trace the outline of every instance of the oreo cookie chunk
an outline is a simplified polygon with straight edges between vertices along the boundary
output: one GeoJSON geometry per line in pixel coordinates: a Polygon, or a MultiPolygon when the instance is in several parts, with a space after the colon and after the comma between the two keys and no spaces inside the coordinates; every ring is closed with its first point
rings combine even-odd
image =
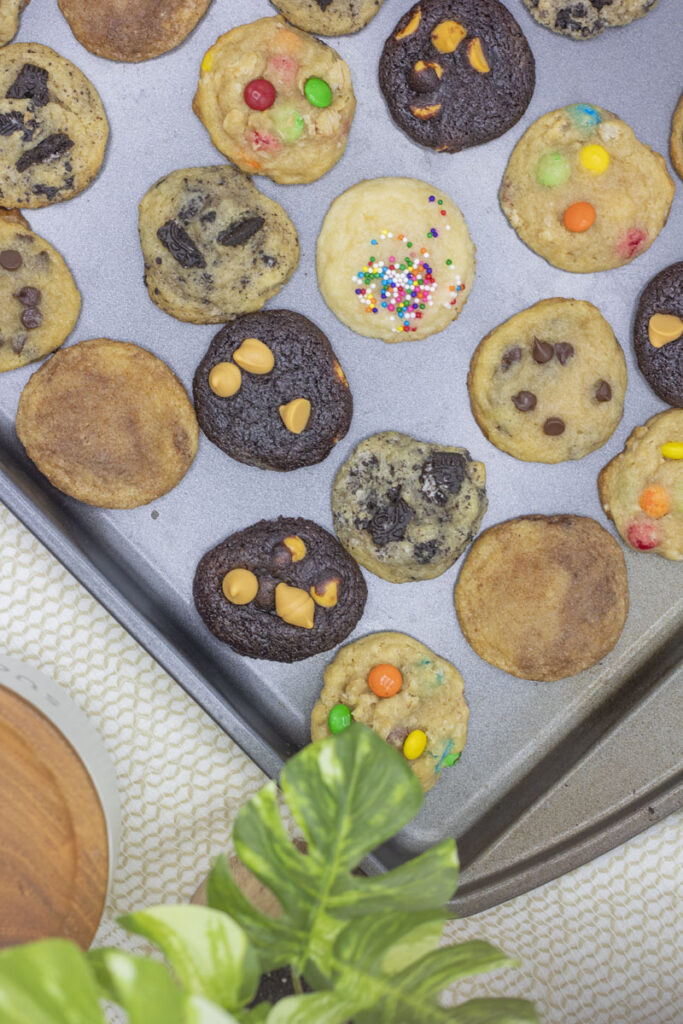
{"type": "Polygon", "coordinates": [[[243,656],[286,662],[298,661],[334,647],[348,636],[363,613],[367,595],[366,584],[356,564],[330,534],[308,519],[280,517],[274,520],[263,520],[231,536],[204,555],[198,566],[194,580],[193,593],[197,610],[211,632],[243,656]]]}
{"type": "Polygon", "coordinates": [[[438,151],[455,152],[490,141],[503,134],[519,120],[529,104],[535,86],[535,62],[525,36],[508,9],[496,0],[422,0],[401,18],[385,45],[381,56],[379,72],[380,85],[394,120],[415,142],[438,151]]]}
{"type": "Polygon", "coordinates": [[[287,471],[314,464],[326,458],[335,443],[347,433],[352,413],[352,398],[345,376],[326,336],[306,317],[286,309],[245,315],[224,328],[213,340],[194,377],[194,402],[201,428],[211,441],[233,458],[261,468],[287,471]]]}
{"type": "Polygon", "coordinates": [[[675,407],[683,407],[683,262],[678,262],[664,269],[652,279],[641,294],[634,323],[634,345],[639,367],[652,389],[662,400],[675,407]]]}
{"type": "Polygon", "coordinates": [[[381,432],[364,440],[340,468],[333,484],[332,503],[335,530],[342,544],[359,563],[381,578],[397,583],[429,579],[440,575],[450,567],[477,533],[487,506],[484,465],[471,459],[468,451],[462,448],[430,444],[396,432],[381,432]]]}

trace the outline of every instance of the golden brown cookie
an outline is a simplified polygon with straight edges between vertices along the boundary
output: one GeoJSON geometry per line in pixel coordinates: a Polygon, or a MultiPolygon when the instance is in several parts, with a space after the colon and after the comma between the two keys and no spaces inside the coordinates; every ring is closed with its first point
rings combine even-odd
{"type": "Polygon", "coordinates": [[[177,377],[162,360],[134,344],[101,338],[81,342],[56,354],[32,376],[20,398],[16,423],[17,433],[30,458],[53,485],[65,493],[88,504],[112,508],[133,508],[158,498],[179,483],[194,459],[198,442],[198,426],[191,403],[177,377]]]}
{"type": "Polygon", "coordinates": [[[287,19],[290,23],[305,31],[322,36],[337,36],[351,34],[361,30],[378,12],[384,0],[270,0],[273,4],[287,19]]]}
{"type": "Polygon", "coordinates": [[[23,10],[28,4],[29,0],[0,0],[0,47],[11,41],[18,29],[19,16],[23,10]]]}
{"type": "Polygon", "coordinates": [[[592,518],[569,515],[528,515],[509,520],[486,530],[474,543],[464,564],[455,589],[455,603],[461,629],[476,653],[494,666],[523,679],[550,681],[571,676],[595,664],[616,645],[628,613],[628,584],[624,559],[619,543],[592,518]]]}
{"type": "Polygon", "coordinates": [[[672,121],[672,127],[670,145],[670,154],[672,163],[679,177],[683,179],[683,94],[682,94],[675,109],[672,121]]]}

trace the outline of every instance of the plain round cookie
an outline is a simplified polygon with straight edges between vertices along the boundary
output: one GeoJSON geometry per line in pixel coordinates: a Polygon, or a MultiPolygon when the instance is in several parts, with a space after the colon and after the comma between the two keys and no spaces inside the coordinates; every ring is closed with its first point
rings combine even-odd
{"type": "Polygon", "coordinates": [[[624,450],[601,470],[598,480],[599,496],[606,514],[614,523],[620,535],[631,548],[660,555],[670,560],[683,560],[683,409],[673,409],[658,414],[634,430],[626,442],[624,450]]]}
{"type": "Polygon", "coordinates": [[[58,0],[60,8],[77,40],[92,53],[111,60],[126,62],[139,62],[155,57],[178,46],[194,28],[207,10],[212,0],[138,0],[58,0]]]}
{"type": "Polygon", "coordinates": [[[682,94],[675,109],[672,121],[672,125],[670,143],[670,154],[672,163],[679,177],[683,180],[683,94],[682,94]]]}
{"type": "Polygon", "coordinates": [[[499,194],[502,210],[522,241],[552,265],[581,274],[623,266],[648,249],[666,222],[675,190],[663,157],[638,140],[630,127],[612,113],[581,102],[544,114],[528,128],[514,149],[507,165],[499,194]]]}
{"type": "Polygon", "coordinates": [[[321,41],[287,24],[283,17],[276,16],[241,25],[220,37],[203,57],[193,109],[208,131],[215,147],[248,174],[264,174],[281,184],[307,183],[318,179],[334,166],[343,154],[356,105],[349,68],[336,51],[321,41]]]}
{"type": "Polygon", "coordinates": [[[203,556],[196,571],[193,588],[195,605],[207,628],[219,639],[242,656],[285,662],[295,662],[329,649],[346,638],[362,615],[367,595],[366,584],[356,564],[332,535],[309,519],[280,517],[273,520],[263,520],[230,536],[203,556]],[[233,593],[224,578],[235,571],[238,578],[234,595],[242,601],[252,593],[251,599],[241,604],[227,598],[225,592],[233,593]],[[255,589],[238,596],[244,580],[255,589]]]}
{"type": "Polygon", "coordinates": [[[573,515],[530,515],[509,520],[486,530],[474,543],[461,570],[455,590],[455,606],[463,634],[478,655],[497,668],[524,679],[550,681],[569,677],[595,664],[612,649],[621,634],[628,611],[628,582],[623,554],[617,541],[592,518],[573,515]]]}
{"type": "Polygon", "coordinates": [[[258,191],[249,178],[230,165],[178,169],[158,180],[146,193],[139,205],[139,233],[145,264],[145,279],[151,300],[166,312],[180,320],[198,323],[220,323],[259,309],[289,280],[299,261],[299,243],[295,227],[281,206],[258,191]]]}
{"type": "Polygon", "coordinates": [[[385,44],[379,66],[380,85],[393,120],[415,142],[438,151],[455,152],[490,141],[505,133],[521,118],[529,103],[535,87],[535,61],[524,34],[508,9],[496,0],[422,0],[403,15],[385,44]]]}
{"type": "Polygon", "coordinates": [[[273,310],[244,316],[223,328],[213,340],[194,377],[194,401],[200,427],[212,442],[233,458],[259,468],[288,471],[317,463],[325,459],[336,443],[347,434],[352,414],[353,402],[345,375],[326,336],[317,326],[301,314],[287,310],[273,310]],[[227,396],[217,392],[228,390],[215,383],[212,389],[212,371],[225,372],[226,365],[239,382],[238,390],[227,396]],[[286,425],[287,411],[294,413],[291,403],[309,402],[305,424],[291,420],[286,425]]]}
{"type": "Polygon", "coordinates": [[[683,261],[665,267],[647,284],[640,297],[635,317],[633,332],[635,351],[639,367],[651,388],[662,400],[673,406],[683,407],[683,261]],[[672,327],[667,333],[657,328],[665,316],[672,327]]]}
{"type": "Polygon", "coordinates": [[[342,647],[324,671],[324,687],[311,713],[311,736],[313,741],[329,736],[328,716],[334,706],[342,702],[351,712],[353,720],[369,726],[400,752],[409,733],[418,728],[426,734],[427,742],[424,752],[417,758],[407,761],[426,791],[430,790],[444,770],[456,762],[466,743],[469,710],[464,697],[462,675],[451,663],[438,656],[422,643],[405,634],[387,631],[371,634],[342,647]],[[386,664],[399,668],[403,680],[402,687],[393,697],[379,698],[368,686],[368,675],[372,668],[386,664]]]}
{"type": "Polygon", "coordinates": [[[337,36],[355,33],[365,26],[378,12],[384,0],[272,0],[273,5],[285,16],[290,23],[307,32],[325,36],[337,36]]]}
{"type": "Polygon", "coordinates": [[[473,461],[467,449],[419,441],[406,434],[389,431],[373,435],[361,442],[337,472],[332,489],[332,508],[335,532],[346,549],[360,564],[382,578],[395,583],[430,579],[440,575],[452,565],[477,533],[487,506],[485,486],[486,475],[484,463],[473,461]]]}
{"type": "Polygon", "coordinates": [[[58,348],[73,330],[80,311],[81,298],[73,278],[61,255],[48,243],[32,231],[21,215],[14,218],[0,215],[0,372],[12,370],[39,359],[58,348]]]}
{"type": "Polygon", "coordinates": [[[576,299],[550,298],[542,301],[512,317],[489,333],[480,343],[473,356],[468,377],[468,387],[473,415],[486,437],[497,447],[520,460],[550,463],[581,458],[605,443],[613,433],[622,417],[627,378],[624,354],[610,326],[593,304],[576,299]]]}
{"type": "Polygon", "coordinates": [[[0,205],[11,208],[34,208],[69,199],[84,190],[96,176],[103,161],[108,135],[108,122],[99,96],[94,86],[76,66],[50,48],[36,43],[16,43],[0,49],[0,205]]]}
{"type": "Polygon", "coordinates": [[[3,46],[12,40],[18,29],[19,20],[19,16],[23,10],[28,4],[29,0],[3,0],[0,4],[0,46],[3,46]]]}
{"type": "Polygon", "coordinates": [[[522,0],[526,8],[538,23],[556,33],[578,40],[593,38],[607,28],[624,26],[637,19],[641,18],[656,6],[658,0],[522,0]]]}
{"type": "Polygon", "coordinates": [[[198,427],[193,408],[178,378],[163,361],[134,344],[99,338],[78,343],[58,352],[31,377],[20,398],[16,422],[17,433],[30,458],[56,488],[84,503],[109,508],[132,508],[149,503],[175,487],[190,468],[198,446],[198,427]]]}
{"type": "Polygon", "coordinates": [[[325,217],[317,245],[316,265],[319,289],[328,306],[343,323],[361,335],[390,342],[419,340],[444,329],[459,315],[467,299],[474,278],[475,250],[462,213],[449,196],[428,183],[412,178],[379,178],[358,182],[334,200],[325,217]]]}

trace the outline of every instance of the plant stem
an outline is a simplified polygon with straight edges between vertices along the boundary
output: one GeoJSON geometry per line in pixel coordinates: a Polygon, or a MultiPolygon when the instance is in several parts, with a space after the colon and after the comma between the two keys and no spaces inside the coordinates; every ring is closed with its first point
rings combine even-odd
{"type": "Polygon", "coordinates": [[[303,989],[301,978],[299,974],[292,972],[292,983],[295,994],[303,994],[304,990],[303,989]]]}

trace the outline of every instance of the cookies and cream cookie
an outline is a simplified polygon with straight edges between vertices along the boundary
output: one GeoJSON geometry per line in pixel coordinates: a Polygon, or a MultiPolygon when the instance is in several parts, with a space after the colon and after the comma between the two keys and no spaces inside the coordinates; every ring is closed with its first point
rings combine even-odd
{"type": "Polygon", "coordinates": [[[635,351],[639,367],[653,391],[664,401],[673,406],[683,407],[683,261],[665,267],[647,284],[640,297],[635,317],[633,331],[635,351]]]}
{"type": "Polygon", "coordinates": [[[1,0],[0,5],[0,46],[3,46],[12,40],[18,30],[19,16],[23,10],[28,5],[29,0],[1,0]]]}
{"type": "Polygon", "coordinates": [[[337,36],[355,33],[365,26],[378,12],[384,0],[272,0],[273,4],[287,19],[290,23],[305,31],[324,36],[337,36]]]}
{"type": "Polygon", "coordinates": [[[663,157],[638,140],[630,127],[609,111],[584,103],[576,103],[543,115],[529,127],[515,147],[506,168],[499,195],[501,207],[511,225],[526,244],[555,267],[575,272],[585,273],[611,269],[626,264],[649,248],[666,222],[675,190],[663,157]]]}
{"type": "Polygon", "coordinates": [[[682,94],[675,109],[672,121],[670,144],[670,154],[672,163],[679,177],[683,180],[683,94],[682,94]]]}
{"type": "Polygon", "coordinates": [[[538,23],[556,33],[578,40],[592,38],[608,28],[623,26],[642,17],[655,7],[659,0],[523,0],[524,5],[538,23]]]}
{"type": "Polygon", "coordinates": [[[287,24],[283,17],[276,16],[240,26],[221,36],[203,57],[193,108],[207,129],[215,146],[247,174],[265,174],[280,184],[307,183],[320,178],[338,161],[344,151],[356,104],[348,66],[335,51],[319,40],[287,24]]]}
{"type": "Polygon", "coordinates": [[[324,687],[311,713],[311,736],[314,741],[338,732],[355,721],[368,726],[405,756],[426,792],[436,783],[444,770],[453,766],[459,759],[466,742],[469,711],[463,694],[464,686],[461,674],[453,665],[410,636],[396,632],[378,632],[364,637],[341,648],[324,672],[324,687]]]}

